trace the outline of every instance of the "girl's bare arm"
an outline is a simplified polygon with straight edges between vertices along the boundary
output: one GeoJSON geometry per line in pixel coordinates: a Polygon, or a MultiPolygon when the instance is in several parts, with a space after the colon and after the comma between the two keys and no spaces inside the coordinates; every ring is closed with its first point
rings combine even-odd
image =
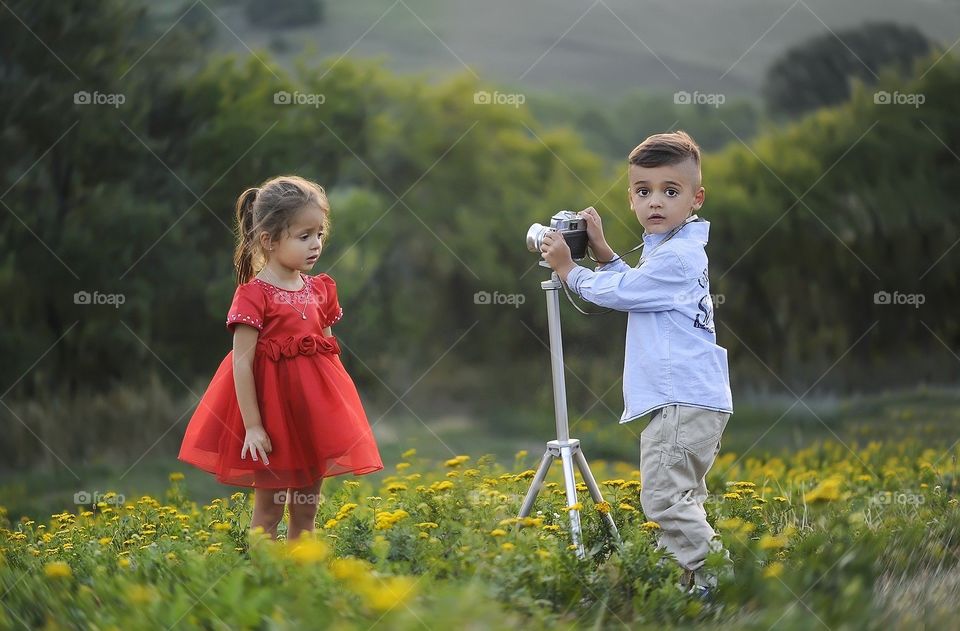
{"type": "Polygon", "coordinates": [[[237,324],[234,331],[233,344],[233,371],[237,398],[245,428],[263,427],[259,409],[253,372],[253,364],[255,348],[259,336],[259,332],[256,328],[241,324],[237,324]]]}

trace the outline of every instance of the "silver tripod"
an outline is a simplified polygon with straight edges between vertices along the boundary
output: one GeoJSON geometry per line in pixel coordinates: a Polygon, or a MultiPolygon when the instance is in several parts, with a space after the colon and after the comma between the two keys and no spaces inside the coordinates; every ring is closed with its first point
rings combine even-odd
{"type": "MultiPolygon", "coordinates": [[[[569,438],[559,304],[559,290],[562,286],[557,274],[552,272],[551,279],[540,284],[546,295],[557,439],[548,442],[544,455],[521,507],[519,518],[528,517],[554,459],[561,458],[568,506],[574,506],[578,503],[574,467],[575,462],[594,502],[598,503],[604,501],[601,492],[582,452],[579,440],[569,438]]],[[[579,510],[573,508],[569,511],[572,542],[576,547],[577,557],[585,558],[579,510]]],[[[612,516],[607,512],[603,517],[618,545],[621,540],[612,516]]],[[[549,267],[542,260],[540,266],[549,267]]]]}

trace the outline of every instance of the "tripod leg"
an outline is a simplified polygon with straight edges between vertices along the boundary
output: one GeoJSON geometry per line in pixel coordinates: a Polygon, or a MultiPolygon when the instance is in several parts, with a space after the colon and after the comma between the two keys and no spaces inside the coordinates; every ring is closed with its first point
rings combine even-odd
{"type": "MultiPolygon", "coordinates": [[[[564,478],[568,502],[569,507],[577,504],[576,483],[573,459],[570,446],[561,446],[560,451],[563,468],[564,478]]],[[[582,559],[586,556],[582,542],[581,522],[579,510],[575,509],[569,511],[572,542],[576,549],[578,557],[582,559]]]]}
{"type": "MultiPolygon", "coordinates": [[[[604,501],[602,494],[596,481],[581,450],[578,449],[574,455],[579,469],[584,480],[595,503],[604,501]]],[[[621,541],[617,527],[610,513],[605,513],[603,517],[610,531],[617,543],[621,543],[621,541]]]]}
{"type": "Polygon", "coordinates": [[[553,461],[554,457],[548,448],[543,457],[522,505],[518,518],[527,517],[531,512],[534,502],[553,461]]]}

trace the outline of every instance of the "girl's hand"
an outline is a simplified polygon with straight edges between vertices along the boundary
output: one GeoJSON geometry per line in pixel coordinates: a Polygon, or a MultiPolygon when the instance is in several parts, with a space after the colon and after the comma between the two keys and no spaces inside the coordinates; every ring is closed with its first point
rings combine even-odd
{"type": "Polygon", "coordinates": [[[241,459],[245,459],[247,451],[251,454],[253,461],[258,461],[258,454],[263,460],[266,465],[270,464],[266,454],[272,452],[272,446],[270,440],[263,427],[259,425],[250,428],[246,430],[243,447],[241,453],[241,459]]]}

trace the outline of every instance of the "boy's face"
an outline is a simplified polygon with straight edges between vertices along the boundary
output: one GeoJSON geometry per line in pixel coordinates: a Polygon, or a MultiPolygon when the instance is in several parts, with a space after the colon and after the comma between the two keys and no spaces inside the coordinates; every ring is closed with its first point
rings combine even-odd
{"type": "Polygon", "coordinates": [[[688,217],[703,205],[705,190],[700,184],[700,174],[694,159],[689,159],[680,163],[655,167],[646,167],[630,164],[628,168],[630,206],[635,213],[646,234],[658,234],[667,232],[679,225],[688,217]]]}

